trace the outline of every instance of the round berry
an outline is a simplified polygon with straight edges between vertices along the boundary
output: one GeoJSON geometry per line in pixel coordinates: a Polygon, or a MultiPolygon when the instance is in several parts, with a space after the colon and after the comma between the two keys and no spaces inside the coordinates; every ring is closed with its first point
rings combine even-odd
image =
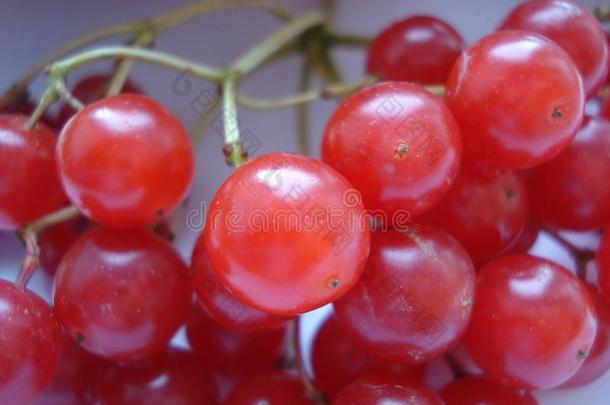
{"type": "Polygon", "coordinates": [[[482,404],[505,405],[538,405],[536,399],[528,392],[520,390],[515,390],[479,377],[466,377],[454,381],[442,389],[440,393],[446,405],[475,405],[482,404]]]}

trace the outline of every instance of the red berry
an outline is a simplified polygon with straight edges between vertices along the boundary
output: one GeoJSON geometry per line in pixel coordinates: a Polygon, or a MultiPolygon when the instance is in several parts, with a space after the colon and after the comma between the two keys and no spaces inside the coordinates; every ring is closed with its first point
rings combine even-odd
{"type": "Polygon", "coordinates": [[[214,380],[211,374],[191,353],[170,349],[161,355],[152,359],[131,365],[118,365],[112,364],[101,368],[97,376],[92,390],[96,405],[131,405],[142,404],[163,405],[167,404],[186,405],[213,405],[218,403],[218,395],[214,380]]]}
{"type": "Polygon", "coordinates": [[[504,251],[521,234],[527,219],[527,197],[525,187],[520,178],[512,172],[483,168],[468,164],[463,164],[458,175],[449,192],[439,204],[415,220],[425,223],[433,224],[445,230],[457,238],[468,252],[475,263],[481,263],[504,251]]]}
{"type": "Polygon", "coordinates": [[[214,369],[230,375],[249,375],[275,366],[282,354],[286,340],[287,330],[286,325],[280,326],[264,331],[253,333],[238,332],[226,329],[212,321],[199,305],[195,305],[188,320],[186,331],[190,346],[203,362],[214,369]]]}
{"type": "Polygon", "coordinates": [[[0,115],[0,230],[12,231],[19,227],[59,208],[67,201],[59,181],[55,167],[54,153],[56,141],[56,137],[47,126],[39,123],[31,130],[27,131],[22,128],[27,121],[26,116],[16,115],[0,115]]]}
{"type": "Polygon", "coordinates": [[[401,214],[418,214],[428,209],[440,200],[448,190],[457,173],[461,154],[461,141],[458,128],[453,117],[442,101],[418,86],[402,82],[387,82],[371,86],[354,93],[336,109],[327,124],[322,141],[322,159],[344,175],[362,195],[365,207],[382,216],[390,226],[396,226],[401,214]]]}
{"type": "Polygon", "coordinates": [[[499,28],[503,30],[518,30],[527,31],[539,34],[553,41],[563,48],[572,58],[578,68],[583,80],[584,90],[588,97],[594,96],[604,83],[608,70],[609,51],[606,36],[599,22],[588,10],[572,2],[563,0],[532,0],[524,2],[511,11],[499,28]]]}
{"type": "Polygon", "coordinates": [[[540,227],[536,224],[530,218],[526,223],[524,228],[519,237],[512,243],[507,251],[505,251],[506,254],[527,253],[533,246],[538,238],[540,231],[540,227]]]}
{"type": "Polygon", "coordinates": [[[57,159],[60,176],[69,197],[83,213],[94,221],[112,227],[126,228],[143,226],[159,220],[171,213],[182,200],[190,186],[193,174],[193,155],[188,135],[179,121],[159,104],[145,97],[137,95],[121,94],[91,104],[75,115],[62,131],[57,148],[57,159]]]}
{"type": "Polygon", "coordinates": [[[192,269],[194,273],[193,282],[194,289],[205,312],[214,320],[225,328],[238,332],[253,333],[262,332],[280,325],[291,318],[269,314],[253,307],[240,300],[224,287],[213,270],[205,249],[204,237],[200,237],[195,246],[192,259],[192,269]]]}
{"type": "Polygon", "coordinates": [[[66,253],[57,271],[54,289],[54,304],[57,317],[71,337],[92,353],[117,361],[134,361],[153,356],[162,351],[176,331],[185,321],[191,302],[191,292],[185,264],[169,244],[158,236],[143,230],[120,231],[98,228],[85,233],[66,253]]]}
{"type": "Polygon", "coordinates": [[[601,292],[605,297],[606,299],[610,300],[610,230],[606,230],[600,242],[596,257],[597,267],[597,281],[601,292]]]}
{"type": "Polygon", "coordinates": [[[372,355],[388,361],[407,363],[423,363],[451,349],[461,337],[469,320],[474,295],[475,271],[468,255],[454,238],[442,231],[425,227],[421,233],[377,232],[373,234],[370,257],[362,280],[344,297],[334,304],[337,318],[348,333],[365,349],[372,355]]]}
{"type": "Polygon", "coordinates": [[[482,39],[464,52],[454,66],[447,83],[446,100],[459,125],[464,140],[465,154],[472,159],[495,167],[507,169],[522,169],[535,166],[551,159],[567,146],[573,138],[582,120],[584,104],[584,94],[579,73],[570,56],[557,45],[538,35],[515,31],[505,31],[492,34],[482,39]]]}
{"type": "Polygon", "coordinates": [[[522,254],[503,257],[489,263],[480,270],[477,285],[477,294],[470,324],[464,339],[467,351],[488,378],[517,388],[534,389],[550,389],[568,380],[580,367],[590,351],[596,334],[597,323],[592,300],[584,284],[571,273],[560,266],[545,260],[522,254]]]}
{"type": "Polygon", "coordinates": [[[314,340],[312,351],[312,362],[315,378],[315,383],[317,387],[332,398],[342,389],[352,381],[368,373],[375,372],[390,372],[422,382],[424,375],[424,366],[410,366],[385,362],[372,357],[355,344],[345,332],[334,316],[330,316],[323,323],[314,340]]]}
{"type": "Polygon", "coordinates": [[[478,405],[482,404],[505,405],[536,405],[537,401],[529,392],[519,391],[503,386],[480,377],[466,377],[455,381],[443,388],[440,394],[446,405],[478,405]]]}
{"type": "Polygon", "coordinates": [[[342,390],[332,403],[334,405],[371,405],[394,404],[443,405],[442,399],[433,391],[422,383],[412,381],[403,377],[380,373],[378,374],[370,374],[355,381],[342,390]]]}
{"type": "Polygon", "coordinates": [[[30,292],[4,280],[0,280],[0,403],[10,405],[25,404],[30,402],[51,382],[59,364],[61,356],[62,337],[61,330],[49,306],[39,297],[30,292]]]}
{"type": "Polygon", "coordinates": [[[219,189],[211,203],[204,230],[205,247],[213,268],[223,283],[243,302],[267,312],[287,316],[291,316],[314,309],[337,299],[354,286],[362,271],[368,254],[370,234],[361,202],[350,200],[353,189],[345,179],[326,164],[310,158],[288,153],[273,153],[256,158],[234,171],[219,189]]]}
{"type": "Polygon", "coordinates": [[[311,405],[311,402],[306,395],[301,384],[299,378],[285,371],[270,371],[253,376],[241,382],[233,391],[223,405],[258,405],[262,404],[269,405],[311,405]]]}
{"type": "Polygon", "coordinates": [[[592,230],[603,227],[610,222],[610,158],[610,123],[602,119],[594,118],[588,120],[580,130],[571,145],[553,160],[529,172],[527,178],[532,214],[536,221],[551,228],[577,230],[592,230]]]}
{"type": "Polygon", "coordinates": [[[434,17],[426,16],[412,16],[392,24],[376,36],[368,52],[367,73],[378,75],[385,80],[414,82],[424,84],[441,84],[445,82],[455,61],[464,47],[464,41],[456,30],[444,21],[434,17]]]}
{"type": "Polygon", "coordinates": [[[64,255],[72,245],[83,233],[89,226],[88,221],[83,216],[79,216],[74,219],[59,223],[44,229],[38,238],[38,244],[40,248],[40,262],[41,266],[47,273],[51,275],[55,274],[57,268],[64,255]]]}

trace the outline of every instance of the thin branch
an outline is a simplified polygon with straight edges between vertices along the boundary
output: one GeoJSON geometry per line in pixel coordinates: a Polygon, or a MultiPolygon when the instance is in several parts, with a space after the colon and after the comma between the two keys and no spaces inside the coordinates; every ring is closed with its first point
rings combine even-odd
{"type": "Polygon", "coordinates": [[[236,95],[237,87],[237,80],[236,76],[231,75],[224,81],[222,89],[223,97],[223,119],[225,140],[224,151],[227,163],[235,167],[237,167],[246,162],[247,158],[246,154],[241,145],[239,125],[237,118],[237,99],[236,95]]]}
{"type": "MultiPolygon", "coordinates": [[[[129,74],[135,63],[133,59],[124,58],[119,60],[113,76],[109,82],[106,96],[112,96],[120,93],[129,75],[129,74]]],[[[142,32],[130,46],[147,48],[156,38],[156,31],[151,29],[142,32]]]]}
{"type": "MultiPolygon", "coordinates": [[[[297,131],[299,150],[302,154],[308,155],[312,152],[310,150],[309,127],[309,116],[310,108],[308,103],[302,103],[297,106],[297,131]]],[[[300,75],[299,84],[299,90],[303,92],[309,89],[311,83],[312,73],[306,56],[305,58],[300,75]]]]}

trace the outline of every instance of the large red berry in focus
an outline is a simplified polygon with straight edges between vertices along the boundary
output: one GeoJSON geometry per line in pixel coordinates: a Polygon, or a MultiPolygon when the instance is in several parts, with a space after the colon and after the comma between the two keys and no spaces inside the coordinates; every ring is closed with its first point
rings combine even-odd
{"type": "Polygon", "coordinates": [[[84,234],[66,253],[56,273],[54,289],[54,306],[57,317],[69,335],[89,351],[102,357],[118,361],[135,361],[156,355],[162,351],[177,330],[184,322],[191,304],[191,289],[185,264],[169,243],[148,231],[142,230],[119,231],[101,228],[95,228],[84,234]]]}
{"type": "Polygon", "coordinates": [[[490,381],[480,377],[466,377],[457,380],[444,387],[440,393],[446,405],[479,405],[483,404],[504,405],[538,405],[536,399],[528,392],[520,390],[515,390],[497,383],[490,381]]]}
{"type": "Polygon", "coordinates": [[[532,215],[538,223],[556,229],[565,229],[581,231],[592,230],[603,227],[610,222],[610,151],[610,123],[600,118],[592,118],[587,120],[570,146],[554,159],[547,163],[534,169],[528,173],[527,180],[532,215]]]}
{"type": "Polygon", "coordinates": [[[344,175],[362,195],[366,208],[382,215],[389,226],[395,226],[405,215],[421,213],[437,203],[448,190],[457,172],[461,155],[461,140],[459,130],[451,113],[440,100],[422,88],[413,84],[401,82],[385,82],[368,87],[353,94],[336,109],[327,124],[322,141],[321,158],[344,175]]]}
{"type": "Polygon", "coordinates": [[[56,172],[54,155],[55,151],[56,137],[50,129],[40,122],[31,130],[27,131],[22,128],[27,121],[27,117],[20,115],[6,115],[0,114],[0,230],[11,231],[19,227],[59,208],[67,201],[56,172]]]}
{"type": "Polygon", "coordinates": [[[461,337],[469,321],[475,290],[475,271],[470,258],[454,237],[441,230],[425,227],[420,233],[407,233],[394,231],[373,233],[370,255],[365,273],[359,283],[347,294],[334,304],[337,318],[356,343],[378,358],[398,363],[423,363],[451,349],[461,337]]]}
{"type": "Polygon", "coordinates": [[[193,174],[193,153],[187,133],[181,124],[170,112],[154,101],[143,96],[131,94],[120,94],[91,104],[75,115],[64,128],[60,136],[57,149],[57,162],[60,176],[70,200],[87,216],[94,221],[110,227],[125,228],[144,226],[159,220],[171,213],[184,197],[191,183],[193,174]]]}
{"type": "Polygon", "coordinates": [[[62,335],[60,327],[48,305],[39,297],[30,292],[4,280],[0,280],[0,403],[8,405],[19,405],[29,403],[51,382],[60,362],[62,345],[62,335]]]}
{"type": "Polygon", "coordinates": [[[384,80],[413,82],[423,84],[441,84],[445,82],[455,61],[464,47],[464,41],[456,30],[444,21],[430,16],[412,16],[392,24],[377,35],[370,46],[367,64],[367,73],[378,75],[384,80]]]}
{"type": "Polygon", "coordinates": [[[551,159],[569,144],[575,135],[583,117],[584,93],[579,72],[568,54],[556,44],[538,35],[516,31],[503,31],[485,37],[463,52],[451,71],[446,88],[446,102],[458,122],[464,141],[464,152],[469,158],[498,168],[509,169],[523,169],[533,167],[551,159]]]}
{"type": "Polygon", "coordinates": [[[584,90],[588,97],[594,96],[604,83],[608,72],[608,63],[609,53],[607,39],[602,27],[595,17],[586,9],[570,1],[560,0],[532,0],[524,2],[512,10],[500,26],[499,30],[518,30],[531,32],[539,34],[553,41],[563,48],[571,57],[578,68],[583,80],[584,90]]]}
{"type": "Polygon", "coordinates": [[[302,385],[300,379],[296,376],[286,371],[269,371],[251,376],[240,383],[234,389],[223,405],[258,405],[262,404],[269,405],[311,405],[311,402],[305,393],[302,385]]]}
{"type": "Polygon", "coordinates": [[[443,400],[431,389],[422,383],[410,380],[404,377],[381,373],[372,373],[361,378],[351,383],[340,392],[332,403],[334,405],[370,405],[393,404],[443,405],[443,400]]]}
{"type": "Polygon", "coordinates": [[[324,163],[311,158],[289,153],[271,153],[257,158],[241,166],[228,177],[216,194],[211,203],[204,230],[205,247],[213,268],[223,283],[242,301],[265,312],[290,316],[311,310],[338,299],[356,283],[363,269],[369,250],[370,233],[362,203],[355,197],[353,188],[340,174],[324,163]]]}
{"type": "Polygon", "coordinates": [[[585,285],[575,276],[557,264],[538,258],[522,254],[507,256],[490,262],[480,270],[477,285],[477,295],[470,323],[464,341],[467,351],[486,376],[495,381],[518,388],[533,389],[550,389],[568,380],[582,365],[593,345],[597,328],[597,322],[593,303],[585,285]]]}
{"type": "Polygon", "coordinates": [[[481,263],[499,254],[515,241],[524,228],[527,218],[527,198],[525,186],[519,177],[513,172],[496,170],[469,164],[463,164],[450,190],[440,203],[414,221],[432,224],[445,230],[457,238],[468,252],[475,263],[481,263]]]}
{"type": "Polygon", "coordinates": [[[253,333],[259,333],[277,327],[291,318],[270,314],[255,308],[243,302],[236,297],[222,284],[213,270],[205,249],[204,237],[200,237],[194,249],[192,259],[193,280],[192,285],[204,311],[214,320],[225,328],[238,332],[253,333]]]}

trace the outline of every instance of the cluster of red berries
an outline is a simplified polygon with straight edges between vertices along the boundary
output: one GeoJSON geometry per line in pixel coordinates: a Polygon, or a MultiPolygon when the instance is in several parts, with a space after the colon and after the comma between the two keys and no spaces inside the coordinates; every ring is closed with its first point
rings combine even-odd
{"type": "Polygon", "coordinates": [[[550,261],[527,254],[541,230],[601,231],[610,221],[610,117],[610,96],[603,98],[610,62],[607,36],[593,14],[566,0],[531,0],[512,10],[498,30],[466,48],[459,34],[445,22],[431,17],[410,17],[387,28],[371,43],[367,72],[384,80],[354,93],[339,105],[326,126],[321,148],[322,161],[291,153],[273,153],[255,158],[235,169],[215,194],[189,266],[154,226],[168,219],[187,194],[193,178],[194,156],[188,135],[178,119],[130,83],[122,94],[100,99],[107,77],[88,78],[72,92],[88,105],[73,115],[65,106],[56,120],[59,136],[43,121],[28,129],[26,116],[13,112],[0,115],[0,231],[14,231],[72,202],[83,216],[47,228],[38,237],[41,264],[54,278],[52,306],[18,283],[0,281],[0,404],[79,404],[217,404],[223,396],[225,404],[311,404],[310,393],[281,361],[294,318],[331,302],[334,310],[316,335],[312,353],[314,387],[334,404],[536,404],[530,391],[590,383],[610,368],[610,233],[602,238],[595,257],[596,279],[583,278],[550,261]],[[443,357],[463,376],[436,392],[425,384],[428,364],[443,357]],[[184,324],[191,351],[168,347],[171,339],[184,324]],[[445,83],[444,100],[424,88],[445,83]]]}

